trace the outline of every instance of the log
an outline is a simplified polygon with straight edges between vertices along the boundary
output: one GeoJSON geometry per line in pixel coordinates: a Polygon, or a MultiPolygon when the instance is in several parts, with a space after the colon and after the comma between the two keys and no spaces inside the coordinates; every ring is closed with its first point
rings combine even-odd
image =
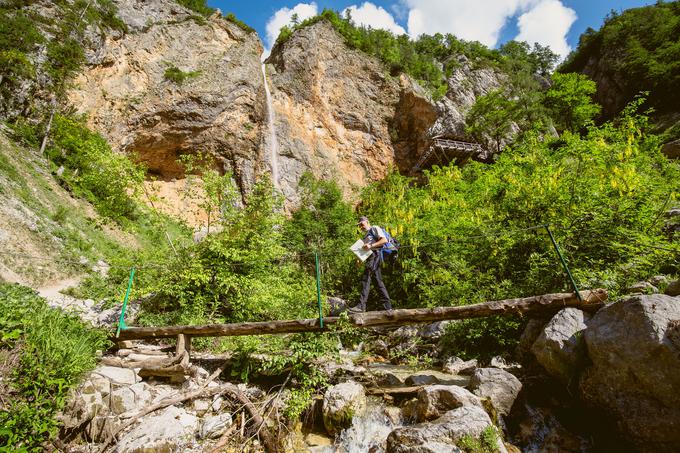
{"type": "MultiPolygon", "coordinates": [[[[595,311],[603,307],[608,295],[604,288],[580,292],[582,301],[578,300],[575,293],[560,293],[458,306],[414,309],[400,309],[389,311],[376,311],[349,315],[350,322],[357,327],[366,327],[397,326],[446,320],[522,314],[543,315],[554,313],[565,307],[575,307],[587,311],[595,311]]],[[[124,340],[174,337],[182,334],[190,336],[237,336],[275,334],[321,331],[318,318],[310,319],[220,324],[153,327],[129,327],[121,331],[118,340],[124,340]]],[[[324,326],[330,326],[338,323],[339,317],[324,318],[324,326]]]]}

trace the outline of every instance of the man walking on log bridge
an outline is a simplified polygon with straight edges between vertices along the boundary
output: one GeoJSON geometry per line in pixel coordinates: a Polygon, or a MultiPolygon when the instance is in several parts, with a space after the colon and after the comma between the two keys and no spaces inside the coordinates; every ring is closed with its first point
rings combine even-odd
{"type": "Polygon", "coordinates": [[[382,248],[388,244],[387,236],[383,229],[377,226],[371,226],[367,217],[363,216],[359,218],[358,225],[365,233],[363,240],[365,250],[372,250],[372,255],[364,262],[364,271],[361,283],[362,287],[360,299],[360,303],[350,309],[350,313],[366,312],[366,304],[368,299],[372,277],[375,277],[377,287],[380,293],[383,304],[384,310],[392,310],[391,300],[387,290],[382,280],[381,265],[382,260],[380,250],[382,248]]]}

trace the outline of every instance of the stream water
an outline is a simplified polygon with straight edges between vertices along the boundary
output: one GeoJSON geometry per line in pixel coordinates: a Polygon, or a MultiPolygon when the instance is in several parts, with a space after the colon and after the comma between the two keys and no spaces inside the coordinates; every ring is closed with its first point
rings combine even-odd
{"type": "Polygon", "coordinates": [[[275,128],[275,112],[273,106],[270,89],[269,88],[266,71],[266,65],[263,61],[261,66],[262,70],[267,105],[268,123],[268,131],[269,133],[267,143],[269,148],[271,173],[272,177],[272,181],[274,188],[279,189],[279,174],[278,151],[278,141],[275,128]]]}
{"type": "Polygon", "coordinates": [[[313,450],[316,453],[381,453],[385,451],[385,442],[389,434],[395,429],[403,425],[401,419],[395,416],[390,416],[386,407],[378,401],[371,399],[368,404],[366,412],[363,416],[354,418],[352,426],[346,429],[337,437],[334,445],[313,450]]]}

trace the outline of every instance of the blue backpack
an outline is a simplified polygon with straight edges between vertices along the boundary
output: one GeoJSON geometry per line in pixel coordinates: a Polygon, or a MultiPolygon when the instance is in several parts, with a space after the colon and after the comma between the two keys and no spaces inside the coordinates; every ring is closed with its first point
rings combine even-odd
{"type": "Polygon", "coordinates": [[[400,245],[399,241],[391,235],[387,229],[383,228],[382,229],[388,242],[381,247],[380,251],[381,261],[388,261],[389,264],[394,264],[398,256],[398,252],[400,245]]]}

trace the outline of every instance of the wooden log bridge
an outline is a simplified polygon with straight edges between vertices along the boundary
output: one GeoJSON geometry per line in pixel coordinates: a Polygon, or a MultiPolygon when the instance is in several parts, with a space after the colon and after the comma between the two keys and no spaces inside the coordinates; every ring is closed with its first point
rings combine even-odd
{"type": "MultiPolygon", "coordinates": [[[[496,301],[460,306],[411,309],[400,309],[389,311],[376,311],[349,315],[349,322],[358,328],[381,327],[433,322],[437,321],[520,314],[543,315],[554,313],[565,307],[575,307],[587,311],[596,311],[602,307],[609,296],[604,288],[580,292],[582,302],[578,299],[575,293],[562,293],[496,301]]],[[[321,331],[319,318],[310,319],[220,324],[153,327],[129,327],[121,331],[117,341],[143,339],[175,337],[182,334],[191,337],[218,336],[237,336],[294,333],[321,331]]],[[[324,328],[338,323],[340,317],[328,317],[323,319],[324,328]]]]}

